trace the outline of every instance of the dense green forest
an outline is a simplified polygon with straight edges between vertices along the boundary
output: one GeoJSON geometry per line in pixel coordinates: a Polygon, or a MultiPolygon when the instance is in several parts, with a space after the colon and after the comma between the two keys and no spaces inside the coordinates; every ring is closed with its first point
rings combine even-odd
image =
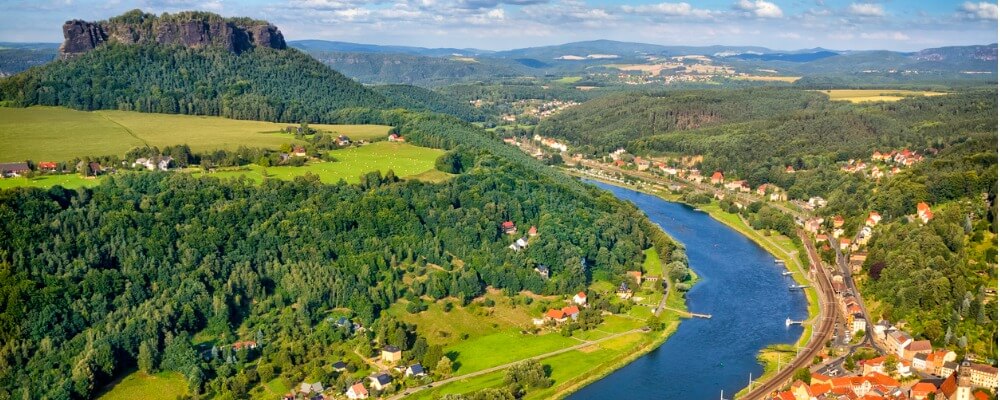
{"type": "Polygon", "coordinates": [[[402,54],[349,53],[322,51],[309,51],[310,55],[332,68],[363,83],[382,84],[406,84],[433,87],[464,82],[486,81],[490,82],[513,77],[537,75],[541,72],[509,60],[488,58],[460,59],[402,54]]]}
{"type": "MultiPolygon", "coordinates": [[[[367,174],[359,185],[324,185],[305,177],[294,182],[268,181],[259,187],[249,182],[193,178],[179,174],[130,174],[112,177],[93,190],[10,190],[2,192],[0,234],[4,287],[3,350],[2,391],[19,398],[23,392],[51,397],[85,396],[138,358],[141,345],[146,344],[159,353],[177,336],[206,330],[234,339],[238,328],[258,332],[271,344],[264,352],[276,351],[300,339],[292,327],[269,323],[285,310],[294,310],[295,319],[306,327],[321,321],[326,309],[348,307],[358,320],[370,325],[395,300],[407,294],[472,299],[488,285],[514,293],[525,288],[540,293],[570,293],[583,289],[598,270],[616,276],[641,264],[641,251],[659,240],[640,212],[595,189],[580,192],[531,172],[527,167],[483,151],[466,159],[462,176],[440,185],[398,181],[393,175],[367,174]],[[537,226],[545,233],[525,252],[508,252],[509,238],[498,229],[504,219],[537,226]],[[424,284],[405,284],[399,279],[404,269],[421,268],[428,264],[440,265],[447,274],[433,274],[424,284]],[[544,282],[532,268],[539,263],[551,266],[554,277],[544,282]]],[[[179,371],[201,383],[229,377],[210,367],[186,361],[179,371]]]]}
{"type": "Polygon", "coordinates": [[[786,90],[770,88],[731,90],[675,91],[650,94],[637,93],[606,96],[588,102],[579,107],[569,109],[541,122],[536,131],[540,135],[567,139],[593,152],[605,152],[638,139],[667,133],[720,125],[741,121],[764,119],[807,108],[813,104],[822,102],[822,94],[798,90],[786,90]]]}
{"type": "Polygon", "coordinates": [[[381,86],[373,86],[372,89],[391,101],[394,107],[400,107],[410,110],[435,112],[454,116],[466,121],[483,121],[486,116],[482,111],[472,106],[469,102],[456,99],[428,89],[409,85],[385,85],[381,86]]]}

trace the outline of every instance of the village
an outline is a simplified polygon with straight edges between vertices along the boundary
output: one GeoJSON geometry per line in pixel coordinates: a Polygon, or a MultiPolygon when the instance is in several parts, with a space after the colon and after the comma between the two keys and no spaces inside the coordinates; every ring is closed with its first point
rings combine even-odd
{"type": "MultiPolygon", "coordinates": [[[[634,173],[643,173],[702,188],[718,201],[729,200],[739,211],[757,201],[786,204],[790,210],[797,209],[795,223],[815,240],[816,246],[832,260],[831,280],[836,296],[839,323],[835,329],[830,348],[821,353],[818,363],[809,368],[809,379],[795,379],[787,389],[774,393],[773,400],[875,399],[945,399],[952,400],[993,399],[997,390],[998,370],[973,354],[966,354],[961,361],[953,350],[933,347],[929,340],[920,340],[907,333],[905,321],[892,322],[884,320],[872,322],[856,288],[855,275],[863,273],[867,256],[866,247],[883,217],[879,211],[872,209],[859,227],[847,226],[844,216],[824,214],[828,201],[821,197],[812,197],[807,200],[790,200],[785,189],[768,182],[753,188],[745,179],[727,179],[722,170],[703,174],[690,159],[669,162],[629,154],[625,149],[620,148],[597,160],[588,160],[581,153],[566,157],[566,162],[583,168],[581,173],[600,179],[624,183],[638,177],[639,187],[666,189],[677,194],[683,189],[680,184],[650,184],[634,173]]],[[[866,178],[876,180],[899,173],[904,169],[924,160],[924,156],[908,149],[873,152],[870,161],[849,160],[840,167],[843,172],[863,174],[866,178]]],[[[934,219],[933,205],[920,201],[910,215],[901,216],[912,223],[927,225],[934,219]]],[[[537,323],[558,323],[574,317],[577,306],[551,310],[537,323]]],[[[534,141],[551,150],[566,154],[569,149],[564,143],[535,135],[534,141]]],[[[784,172],[791,175],[798,172],[789,164],[784,172]]],[[[541,159],[544,155],[540,148],[535,148],[534,156],[541,159]]],[[[529,149],[515,140],[508,140],[509,144],[529,149]]]]}

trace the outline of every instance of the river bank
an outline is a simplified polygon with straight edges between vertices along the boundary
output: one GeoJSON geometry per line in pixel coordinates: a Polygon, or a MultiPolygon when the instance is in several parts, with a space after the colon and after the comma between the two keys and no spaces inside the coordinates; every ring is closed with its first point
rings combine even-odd
{"type": "MultiPolygon", "coordinates": [[[[713,219],[724,224],[752,241],[782,262],[798,285],[811,285],[806,277],[808,261],[804,260],[805,252],[800,243],[775,232],[763,233],[752,228],[740,215],[728,213],[720,208],[716,199],[705,205],[693,205],[685,203],[679,195],[673,194],[654,185],[631,185],[587,175],[582,177],[611,185],[652,195],[667,201],[684,204],[708,215],[713,219]]],[[[803,331],[794,345],[783,345],[769,346],[760,350],[756,357],[763,369],[763,375],[754,380],[765,380],[777,372],[775,355],[791,348],[794,355],[794,349],[805,345],[812,336],[812,324],[803,324],[803,331]]],[[[808,314],[807,321],[814,321],[819,312],[818,295],[814,287],[810,286],[804,291],[807,299],[808,314]]],[[[736,395],[746,394],[746,387],[736,395]]]]}

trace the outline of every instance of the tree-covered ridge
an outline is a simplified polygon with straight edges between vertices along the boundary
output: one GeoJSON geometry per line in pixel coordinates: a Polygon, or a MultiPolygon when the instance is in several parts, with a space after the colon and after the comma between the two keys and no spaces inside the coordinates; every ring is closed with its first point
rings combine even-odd
{"type": "Polygon", "coordinates": [[[390,104],[385,98],[336,72],[297,50],[280,50],[257,48],[239,55],[215,48],[190,49],[176,46],[137,45],[131,46],[108,44],[68,61],[57,61],[19,74],[0,81],[0,94],[4,103],[17,106],[52,105],[85,110],[114,109],[150,112],[222,116],[237,119],[295,122],[326,122],[333,110],[348,107],[382,107],[390,104]]]}
{"type": "Polygon", "coordinates": [[[481,121],[486,118],[484,113],[468,103],[425,88],[407,85],[385,85],[381,86],[372,86],[373,90],[391,101],[394,106],[416,111],[427,111],[445,114],[454,116],[465,121],[481,121]]]}
{"type": "Polygon", "coordinates": [[[536,132],[544,136],[566,139],[583,146],[585,150],[605,152],[638,139],[675,132],[722,125],[742,121],[766,119],[815,106],[819,103],[824,103],[822,94],[799,90],[788,90],[769,88],[758,88],[742,90],[722,90],[676,91],[648,94],[636,93],[606,96],[589,101],[580,106],[569,109],[541,122],[536,132]]]}
{"type": "MultiPolygon", "coordinates": [[[[541,293],[570,293],[583,289],[593,273],[617,275],[640,266],[642,249],[665,239],[643,223],[641,212],[596,192],[581,194],[484,152],[462,176],[438,186],[369,174],[357,185],[324,185],[303,178],[293,182],[269,181],[259,187],[245,182],[194,178],[178,174],[133,174],[112,177],[94,190],[4,190],[0,203],[4,290],[3,347],[2,391],[19,398],[22,392],[53,398],[90,395],[96,386],[137,359],[142,342],[163,350],[167,337],[207,330],[229,336],[242,325],[273,339],[282,325],[260,325],[257,319],[290,308],[308,324],[318,323],[331,307],[349,307],[361,322],[371,323],[395,300],[407,294],[467,299],[479,295],[487,285],[514,292],[526,289],[541,293]],[[498,229],[503,220],[513,220],[525,228],[536,224],[543,233],[525,252],[507,250],[510,238],[498,229]],[[407,284],[401,281],[401,268],[437,264],[445,272],[426,275],[428,279],[407,284]],[[538,262],[550,266],[553,279],[543,280],[533,269],[538,262]]],[[[215,377],[213,370],[200,371],[208,381],[215,377]]]]}

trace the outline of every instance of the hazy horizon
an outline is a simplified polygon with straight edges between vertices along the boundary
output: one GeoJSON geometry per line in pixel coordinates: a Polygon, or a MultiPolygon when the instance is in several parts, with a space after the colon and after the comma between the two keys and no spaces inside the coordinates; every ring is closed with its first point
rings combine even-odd
{"type": "Polygon", "coordinates": [[[324,40],[383,45],[504,50],[596,40],[610,40],[673,46],[750,46],[781,50],[811,49],[916,51],[924,48],[991,44],[997,42],[997,7],[996,3],[963,1],[925,2],[790,0],[714,0],[695,3],[676,2],[601,0],[290,0],[281,2],[212,0],[154,0],[106,2],[65,0],[44,2],[19,1],[0,4],[0,42],[62,42],[61,24],[69,19],[102,20],[135,8],[154,13],[201,10],[228,16],[243,16],[264,19],[280,27],[287,40],[324,40]]]}

